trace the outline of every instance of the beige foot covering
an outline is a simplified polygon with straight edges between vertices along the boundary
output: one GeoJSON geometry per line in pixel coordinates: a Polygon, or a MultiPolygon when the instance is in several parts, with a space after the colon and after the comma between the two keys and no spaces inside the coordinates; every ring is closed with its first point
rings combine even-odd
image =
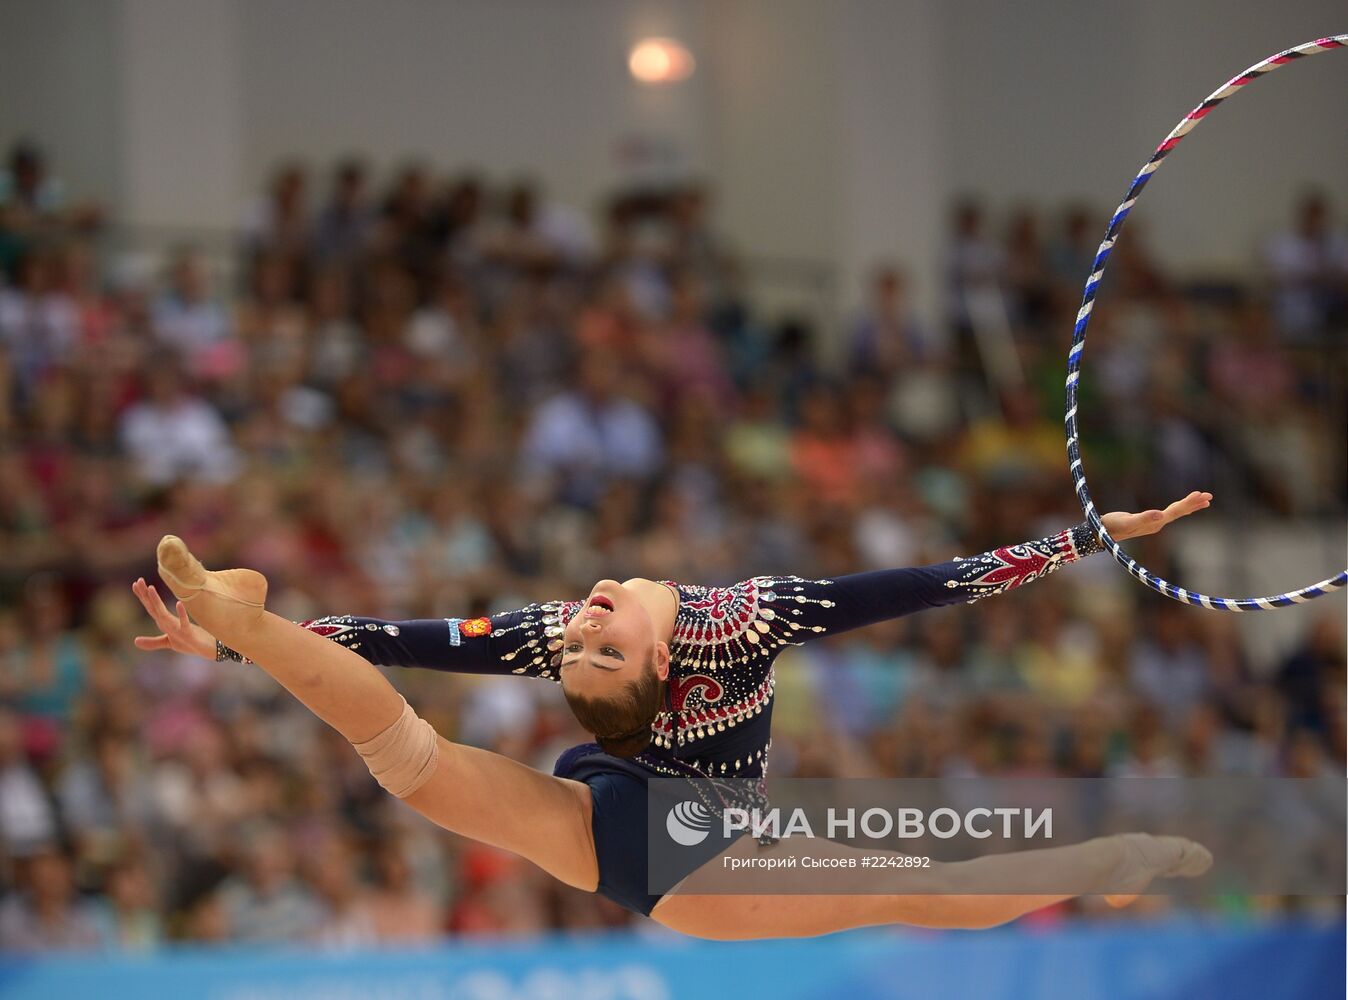
{"type": "Polygon", "coordinates": [[[250,591],[260,590],[265,598],[265,579],[252,570],[228,570],[209,573],[178,536],[165,535],[157,547],[158,572],[177,597],[185,603],[189,603],[205,592],[254,608],[263,608],[266,602],[249,599],[250,591]]]}
{"type": "Polygon", "coordinates": [[[1118,881],[1123,891],[1105,894],[1106,903],[1116,908],[1130,905],[1154,878],[1182,877],[1189,878],[1196,877],[1207,871],[1212,865],[1212,855],[1203,845],[1183,837],[1131,833],[1117,836],[1124,847],[1126,872],[1118,881]]]}

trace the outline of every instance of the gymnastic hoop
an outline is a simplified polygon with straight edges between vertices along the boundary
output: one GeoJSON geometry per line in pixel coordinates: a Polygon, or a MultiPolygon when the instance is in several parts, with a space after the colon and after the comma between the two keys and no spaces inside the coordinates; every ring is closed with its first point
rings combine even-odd
{"type": "Polygon", "coordinates": [[[1348,33],[1311,41],[1267,58],[1232,79],[1200,103],[1175,126],[1138,173],[1112,217],[1093,262],[1076,321],[1067,367],[1065,424],[1070,473],[1086,518],[1115,559],[1133,576],[1158,593],[1182,603],[1227,611],[1267,610],[1302,603],[1348,585],[1348,569],[1322,581],[1292,592],[1266,597],[1240,598],[1213,597],[1183,589],[1161,578],[1126,554],[1105,528],[1089,495],[1080,450],[1076,416],[1078,407],[1077,390],[1087,327],[1104,269],[1125,220],[1147,182],[1158,169],[1166,156],[1218,105],[1251,82],[1294,60],[1348,46],[1348,33]]]}

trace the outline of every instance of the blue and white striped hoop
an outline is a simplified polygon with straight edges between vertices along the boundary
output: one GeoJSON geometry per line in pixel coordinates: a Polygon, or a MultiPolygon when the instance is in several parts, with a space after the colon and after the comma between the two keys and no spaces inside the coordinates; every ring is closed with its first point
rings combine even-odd
{"type": "Polygon", "coordinates": [[[1126,554],[1106,530],[1089,495],[1080,450],[1077,421],[1079,377],[1087,327],[1107,261],[1115,245],[1124,222],[1143,189],[1169,152],[1214,108],[1249,83],[1296,59],[1348,46],[1348,33],[1308,42],[1259,62],[1219,88],[1179,122],[1140,170],[1111,219],[1106,234],[1096,253],[1076,321],[1067,367],[1065,424],[1069,467],[1084,514],[1104,545],[1130,574],[1158,593],[1183,603],[1216,610],[1237,611],[1267,610],[1306,602],[1348,585],[1348,569],[1318,583],[1291,592],[1267,597],[1239,598],[1212,597],[1181,588],[1156,575],[1126,554]]]}

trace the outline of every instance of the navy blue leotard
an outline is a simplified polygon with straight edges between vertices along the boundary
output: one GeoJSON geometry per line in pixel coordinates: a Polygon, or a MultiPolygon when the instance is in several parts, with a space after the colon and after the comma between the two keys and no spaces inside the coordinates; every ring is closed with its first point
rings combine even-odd
{"type": "MultiPolygon", "coordinates": [[[[1094,532],[1085,523],[1049,537],[935,565],[868,572],[819,581],[792,577],[757,577],[723,588],[670,583],[679,595],[679,607],[670,643],[670,675],[665,706],[655,720],[653,746],[629,761],[608,756],[593,743],[570,749],[559,758],[553,773],[586,782],[592,790],[592,821],[602,894],[637,913],[649,914],[659,898],[647,892],[645,779],[650,776],[763,777],[767,767],[774,688],[774,661],[783,648],[931,608],[974,601],[1024,585],[1101,549],[1094,532]]],[[[558,681],[563,628],[584,602],[557,600],[477,619],[429,619],[393,622],[352,616],[329,616],[302,624],[380,665],[419,667],[478,674],[512,674],[558,681]]]]}

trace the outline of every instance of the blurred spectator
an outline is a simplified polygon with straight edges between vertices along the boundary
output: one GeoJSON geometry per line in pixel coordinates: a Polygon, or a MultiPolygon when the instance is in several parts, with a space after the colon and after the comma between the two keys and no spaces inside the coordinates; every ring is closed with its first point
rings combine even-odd
{"type": "Polygon", "coordinates": [[[945,267],[948,321],[955,336],[956,355],[961,371],[967,374],[986,374],[993,384],[1000,383],[1004,373],[997,367],[1008,320],[1003,292],[1006,275],[1005,251],[987,234],[984,210],[978,201],[966,198],[955,206],[952,217],[952,234],[945,267]]]}
{"type": "Polygon", "coordinates": [[[1332,228],[1329,202],[1322,193],[1312,192],[1305,195],[1297,206],[1294,228],[1271,239],[1265,251],[1266,263],[1274,284],[1274,310],[1282,330],[1306,343],[1316,343],[1329,332],[1331,322],[1343,323],[1348,302],[1348,237],[1332,228]]]}
{"type": "Polygon", "coordinates": [[[1092,227],[1097,216],[1083,205],[1070,205],[1062,214],[1062,225],[1056,238],[1052,239],[1047,251],[1048,265],[1059,294],[1058,299],[1060,304],[1064,295],[1070,300],[1073,295],[1079,296],[1079,289],[1091,272],[1091,267],[1097,247],[1098,240],[1092,240],[1092,227]]]}
{"type": "Polygon", "coordinates": [[[856,501],[863,471],[859,464],[858,443],[847,424],[840,393],[835,388],[822,386],[814,389],[801,401],[800,424],[792,436],[791,449],[792,468],[805,486],[820,500],[847,508],[856,501]]]}
{"type": "Polygon", "coordinates": [[[1281,666],[1277,678],[1278,687],[1286,700],[1293,725],[1318,733],[1330,733],[1336,722],[1336,714],[1342,707],[1342,700],[1328,696],[1335,687],[1342,687],[1348,655],[1342,619],[1328,615],[1317,618],[1303,645],[1294,651],[1281,666]]]}
{"type": "Polygon", "coordinates": [[[138,858],[129,857],[118,862],[106,876],[106,902],[97,917],[103,947],[128,951],[148,951],[158,946],[163,941],[163,930],[160,907],[151,878],[145,866],[138,858]]]}
{"type": "Polygon", "coordinates": [[[416,886],[401,842],[396,837],[388,837],[378,845],[373,859],[375,884],[366,897],[366,909],[378,941],[390,944],[409,944],[431,940],[443,932],[441,912],[435,900],[416,886]]]}
{"type": "MultiPolygon", "coordinates": [[[[207,857],[220,854],[229,842],[237,824],[248,817],[249,805],[245,783],[231,764],[225,736],[215,723],[202,723],[189,716],[176,721],[184,731],[176,754],[160,762],[153,773],[153,794],[157,821],[167,827],[178,844],[189,856],[207,857]]],[[[271,874],[265,863],[273,860],[280,849],[262,855],[257,869],[265,876],[271,874]]]]}
{"type": "Polygon", "coordinates": [[[225,310],[210,295],[204,263],[198,251],[186,247],[177,253],[171,267],[168,288],[155,304],[152,319],[157,336],[167,346],[175,350],[194,371],[205,358],[205,354],[233,336],[225,310]]]}
{"type": "Polygon", "coordinates": [[[980,420],[970,426],[964,442],[961,459],[970,473],[990,484],[1007,485],[1033,482],[1061,467],[1063,446],[1060,428],[1043,417],[1035,398],[1026,388],[1012,388],[1001,393],[1001,415],[980,420]]]}
{"type": "Polygon", "coordinates": [[[11,148],[5,169],[0,171],[0,276],[13,274],[17,261],[33,250],[39,242],[60,233],[65,225],[86,227],[98,219],[98,210],[92,206],[67,207],[63,184],[50,172],[43,150],[29,142],[20,141],[11,148]]]}
{"type": "Polygon", "coordinates": [[[442,228],[449,260],[457,266],[472,270],[482,263],[484,231],[486,223],[484,207],[485,199],[482,180],[475,175],[467,174],[454,180],[446,192],[441,206],[439,224],[442,228]]]}
{"type": "Polygon", "coordinates": [[[18,685],[20,693],[16,702],[29,718],[31,741],[39,722],[48,747],[55,745],[54,732],[71,714],[74,703],[84,686],[86,651],[77,634],[71,630],[71,612],[67,596],[57,579],[49,574],[31,577],[24,589],[24,617],[27,627],[25,639],[8,663],[14,672],[8,680],[9,685],[18,685]]]}
{"type": "Polygon", "coordinates": [[[313,282],[306,327],[311,348],[308,353],[308,373],[317,387],[329,388],[352,376],[368,355],[368,347],[353,314],[352,290],[348,274],[340,268],[332,267],[319,271],[313,282]]]}
{"type": "Polygon", "coordinates": [[[1053,304],[1053,287],[1046,252],[1042,242],[1037,214],[1022,208],[1012,216],[1007,234],[1006,245],[1005,273],[1011,321],[1017,328],[1035,330],[1046,328],[1053,304]]]}
{"type": "Polygon", "coordinates": [[[470,291],[456,274],[447,270],[436,280],[430,301],[412,315],[406,331],[406,345],[416,357],[427,365],[443,365],[446,369],[445,376],[453,386],[468,382],[481,375],[482,360],[479,356],[478,341],[480,337],[470,291]]]}
{"type": "Polygon", "coordinates": [[[205,400],[190,394],[183,377],[171,358],[162,356],[149,362],[146,398],[126,410],[121,419],[120,436],[142,479],[150,485],[164,486],[185,475],[195,475],[211,481],[225,481],[236,475],[238,463],[227,427],[218,412],[205,400]]]}
{"type": "Polygon", "coordinates": [[[503,219],[492,241],[495,256],[507,263],[528,268],[562,265],[576,266],[586,263],[595,253],[596,239],[588,220],[573,208],[557,203],[544,201],[535,185],[527,181],[521,181],[512,186],[503,196],[504,206],[503,219]]]}
{"type": "Polygon", "coordinates": [[[456,903],[451,916],[451,927],[460,934],[494,936],[536,934],[547,925],[542,900],[531,884],[537,870],[516,856],[479,844],[470,844],[461,856],[466,892],[456,903]]]}
{"type": "Polygon", "coordinates": [[[1095,636],[1089,628],[1065,625],[1065,613],[1058,602],[1041,596],[1037,601],[1027,629],[1027,636],[1016,653],[1017,667],[1026,689],[1049,705],[1072,706],[1080,705],[1096,693],[1101,683],[1095,636]]]}
{"type": "Polygon", "coordinates": [[[375,215],[367,187],[367,172],[363,163],[355,158],[341,162],[334,171],[331,192],[328,200],[317,216],[314,228],[314,252],[319,261],[326,266],[353,261],[364,251],[372,233],[375,215]]]}
{"type": "Polygon", "coordinates": [[[715,232],[711,209],[711,194],[703,184],[687,183],[676,189],[670,198],[669,209],[670,230],[667,257],[671,263],[688,269],[704,282],[714,285],[725,280],[731,265],[722,238],[715,232]]]}
{"type": "Polygon", "coordinates": [[[662,412],[671,412],[684,399],[694,399],[720,411],[733,397],[733,387],[726,371],[721,347],[705,322],[706,311],[701,283],[692,272],[681,272],[672,280],[669,320],[651,331],[644,346],[645,361],[651,380],[658,392],[662,412]]]}
{"type": "Polygon", "coordinates": [[[371,912],[365,901],[355,868],[356,856],[348,845],[338,832],[324,837],[318,845],[306,852],[305,863],[309,881],[321,902],[323,913],[313,938],[320,946],[336,950],[357,948],[372,945],[377,939],[377,929],[371,912]]]}
{"type": "MultiPolygon", "coordinates": [[[[126,837],[148,832],[155,818],[153,792],[144,764],[137,759],[137,750],[128,738],[109,729],[101,731],[93,738],[90,756],[76,758],[64,772],[58,787],[58,798],[63,818],[83,857],[102,860],[124,847],[126,837]]],[[[133,878],[145,878],[145,872],[137,870],[133,878]]]]}
{"type": "Polygon", "coordinates": [[[77,897],[69,860],[55,849],[46,849],[27,857],[22,866],[21,891],[7,896],[0,904],[0,940],[9,951],[26,952],[95,948],[101,943],[96,916],[89,906],[77,897]]]}
{"type": "Polygon", "coordinates": [[[376,244],[378,248],[399,262],[409,276],[419,281],[424,280],[434,264],[437,241],[437,220],[429,173],[420,163],[409,163],[400,170],[384,202],[376,244]]]}
{"type": "Polygon", "coordinates": [[[80,317],[76,304],[62,287],[59,271],[60,260],[51,250],[34,248],[19,259],[14,287],[0,289],[0,348],[8,354],[17,376],[20,393],[30,390],[48,370],[70,359],[80,340],[80,317]]]}
{"type": "Polygon", "coordinates": [[[40,149],[26,142],[19,142],[9,152],[8,168],[0,177],[0,202],[7,208],[40,216],[53,214],[62,207],[62,184],[49,174],[45,157],[40,149]]]}
{"type": "Polygon", "coordinates": [[[851,368],[854,373],[889,379],[897,377],[916,364],[926,360],[932,349],[928,334],[924,331],[912,312],[908,299],[907,278],[903,271],[892,265],[886,264],[877,269],[873,276],[865,309],[853,322],[849,347],[851,368]]]}
{"type": "Polygon", "coordinates": [[[254,832],[243,846],[243,872],[229,877],[220,889],[221,902],[231,938],[236,941],[258,943],[302,940],[318,932],[323,920],[323,911],[318,901],[307,887],[297,879],[294,852],[284,833],[274,829],[262,829],[254,832]]]}
{"type": "Polygon", "coordinates": [[[1208,693],[1209,682],[1204,654],[1195,634],[1195,620],[1178,605],[1163,604],[1157,607],[1150,628],[1136,646],[1130,669],[1130,679],[1139,692],[1157,709],[1162,711],[1172,720],[1177,722],[1187,715],[1208,693]]]}
{"type": "Polygon", "coordinates": [[[289,164],[276,171],[266,196],[257,199],[247,212],[243,225],[246,246],[253,256],[267,255],[279,258],[298,268],[302,266],[309,253],[312,236],[312,225],[308,200],[308,173],[299,164],[289,164]]]}
{"type": "Polygon", "coordinates": [[[40,779],[25,757],[21,719],[11,711],[0,708],[0,842],[7,856],[24,857],[51,841],[56,835],[56,816],[40,779]]]}
{"type": "Polygon", "coordinates": [[[534,412],[520,451],[525,474],[556,483],[555,496],[581,506],[591,506],[607,482],[619,478],[646,479],[655,473],[661,454],[658,428],[650,413],[636,400],[622,396],[622,370],[602,351],[583,356],[577,370],[576,387],[546,402],[534,412]]]}
{"type": "Polygon", "coordinates": [[[722,439],[727,458],[738,472],[750,478],[780,479],[791,474],[790,453],[790,436],[779,414],[772,394],[764,388],[754,387],[747,391],[741,399],[741,411],[728,427],[722,439]]]}

